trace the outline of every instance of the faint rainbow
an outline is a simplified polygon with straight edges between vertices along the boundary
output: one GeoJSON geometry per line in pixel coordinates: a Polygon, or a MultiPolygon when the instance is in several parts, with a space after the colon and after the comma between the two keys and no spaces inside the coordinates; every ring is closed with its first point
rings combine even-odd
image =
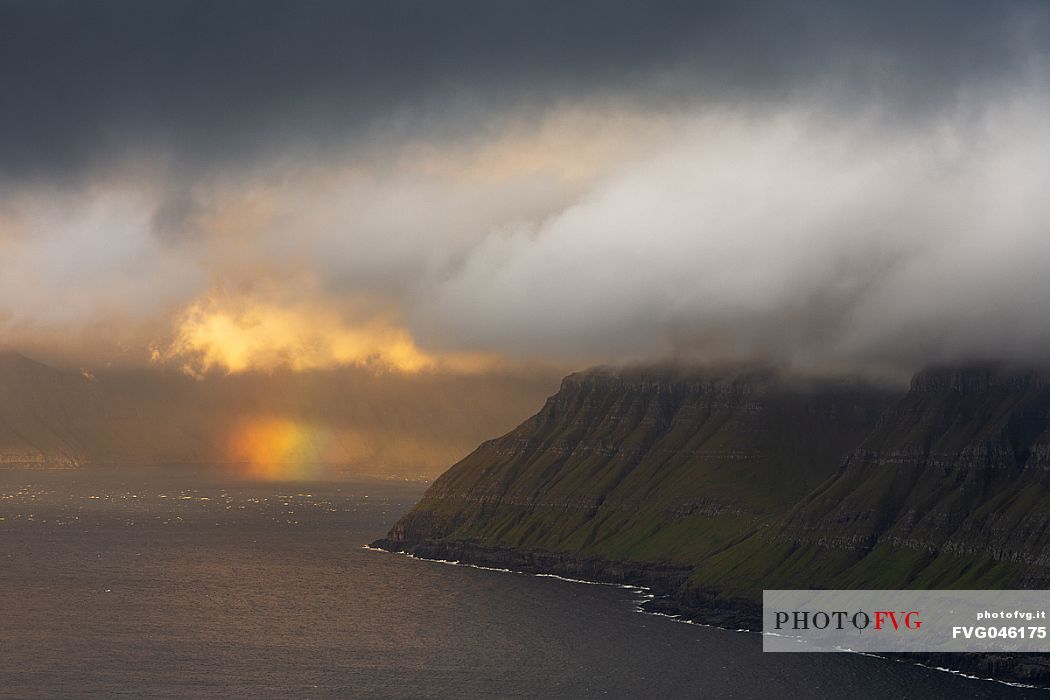
{"type": "Polygon", "coordinates": [[[318,426],[282,417],[246,417],[235,421],[231,428],[228,443],[228,452],[238,475],[244,478],[259,480],[297,480],[318,477],[330,440],[330,431],[318,426]]]}

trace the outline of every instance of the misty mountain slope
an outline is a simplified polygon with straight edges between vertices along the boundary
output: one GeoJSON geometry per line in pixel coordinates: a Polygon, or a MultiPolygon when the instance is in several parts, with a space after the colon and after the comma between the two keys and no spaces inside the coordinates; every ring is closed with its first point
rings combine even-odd
{"type": "Polygon", "coordinates": [[[465,376],[439,373],[406,376],[351,367],[311,372],[280,371],[208,376],[201,380],[162,370],[123,370],[98,373],[97,378],[80,372],[55,369],[15,353],[0,354],[0,465],[42,468],[148,466],[205,466],[284,479],[305,474],[338,476],[343,470],[428,477],[462,456],[486,436],[509,429],[542,402],[554,380],[544,374],[465,376]],[[264,461],[266,468],[253,473],[250,460],[264,461]]]}
{"type": "Polygon", "coordinates": [[[915,376],[908,395],[885,415],[871,435],[852,453],[835,476],[809,495],[771,532],[758,533],[748,541],[705,562],[695,577],[698,584],[738,590],[754,586],[889,587],[1037,587],[1050,580],[1050,378],[1038,372],[977,367],[928,371],[915,376]]]}
{"type": "Polygon", "coordinates": [[[646,369],[621,371],[594,370],[569,376],[539,413],[505,436],[485,443],[436,481],[419,505],[397,524],[390,538],[403,545],[435,539],[470,541],[505,547],[567,552],[606,558],[693,564],[787,511],[801,496],[833,474],[847,452],[864,439],[891,398],[887,392],[854,382],[799,382],[765,372],[679,373],[666,370],[646,369]]]}
{"type": "Polygon", "coordinates": [[[158,422],[178,427],[182,436],[168,450],[185,449],[187,444],[199,444],[202,453],[216,455],[202,461],[234,462],[244,459],[238,438],[246,429],[265,441],[267,430],[288,431],[292,438],[278,454],[257,456],[291,463],[317,465],[332,473],[345,469],[382,475],[399,474],[429,478],[462,456],[488,435],[509,429],[542,402],[554,379],[542,374],[470,376],[437,373],[409,375],[376,372],[366,368],[348,367],[304,372],[280,371],[209,376],[200,381],[178,374],[145,371],[100,375],[100,379],[134,413],[152,416],[158,422]]]}
{"type": "Polygon", "coordinates": [[[0,358],[0,465],[46,468],[82,467],[100,465],[216,462],[225,459],[225,455],[202,430],[186,417],[194,413],[192,404],[178,407],[171,396],[155,390],[151,402],[140,403],[108,382],[80,372],[53,368],[16,353],[4,353],[0,358]],[[184,414],[181,421],[175,415],[180,412],[184,414]]]}
{"type": "Polygon", "coordinates": [[[34,361],[16,353],[0,353],[0,464],[34,466],[72,467],[88,462],[101,446],[112,440],[105,420],[94,420],[107,414],[106,400],[96,384],[80,374],[60,371],[34,361]]]}

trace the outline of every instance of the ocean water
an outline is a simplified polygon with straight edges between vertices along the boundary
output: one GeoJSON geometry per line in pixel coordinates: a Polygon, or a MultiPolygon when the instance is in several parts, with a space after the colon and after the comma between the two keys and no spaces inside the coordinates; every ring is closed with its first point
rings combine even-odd
{"type": "Polygon", "coordinates": [[[362,548],[385,531],[420,496],[422,485],[384,482],[256,484],[84,477],[80,475],[0,471],[0,697],[57,697],[492,698],[496,697],[779,698],[979,698],[1050,697],[1049,693],[965,678],[916,666],[854,655],[762,654],[759,636],[691,625],[637,612],[638,593],[625,589],[429,562],[362,548]]]}

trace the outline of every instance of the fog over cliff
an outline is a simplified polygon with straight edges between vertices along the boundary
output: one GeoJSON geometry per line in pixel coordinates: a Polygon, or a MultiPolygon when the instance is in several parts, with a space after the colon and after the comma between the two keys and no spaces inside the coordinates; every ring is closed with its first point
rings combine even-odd
{"type": "Polygon", "coordinates": [[[191,373],[366,365],[399,372],[445,371],[475,375],[537,361],[563,367],[664,358],[774,362],[805,371],[865,370],[900,374],[930,363],[987,359],[1041,361],[1050,349],[1050,277],[1042,272],[1050,253],[1050,163],[1048,9],[1038,2],[540,3],[43,2],[0,1],[0,344],[66,365],[161,365],[191,373]]]}

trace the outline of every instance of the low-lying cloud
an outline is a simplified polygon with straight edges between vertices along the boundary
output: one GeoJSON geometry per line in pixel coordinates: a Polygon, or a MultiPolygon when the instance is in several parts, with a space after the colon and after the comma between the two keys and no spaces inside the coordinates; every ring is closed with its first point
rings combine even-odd
{"type": "Polygon", "coordinates": [[[964,358],[1040,359],[1050,340],[1050,324],[1044,313],[1050,282],[1039,270],[1050,251],[1050,206],[1044,194],[1050,186],[1050,149],[1042,102],[989,105],[914,131],[889,131],[861,116],[854,124],[796,112],[754,119],[718,114],[685,126],[650,158],[622,167],[555,217],[490,236],[421,308],[415,320],[439,336],[465,339],[487,350],[609,354],[636,357],[669,352],[712,359],[763,358],[804,365],[861,362],[915,363],[964,358]]]}

